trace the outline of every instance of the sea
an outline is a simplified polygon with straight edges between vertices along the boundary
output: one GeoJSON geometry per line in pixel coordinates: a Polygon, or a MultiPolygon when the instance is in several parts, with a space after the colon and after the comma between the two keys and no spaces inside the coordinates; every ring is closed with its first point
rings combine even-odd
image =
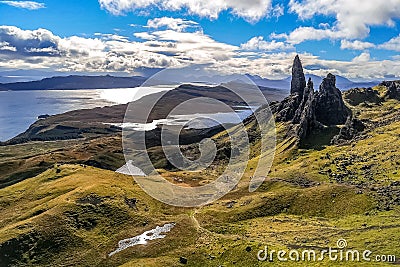
{"type": "MultiPolygon", "coordinates": [[[[60,114],[69,111],[81,109],[88,109],[126,103],[138,100],[144,96],[155,93],[171,90],[177,86],[167,86],[141,87],[134,88],[112,89],[63,90],[46,90],[24,91],[0,91],[0,141],[6,141],[27,130],[30,125],[37,121],[40,115],[51,115],[60,114]]],[[[203,114],[190,114],[177,116],[167,120],[159,120],[146,124],[142,124],[126,125],[122,124],[116,126],[131,128],[144,131],[156,128],[157,124],[185,124],[189,122],[188,126],[192,128],[205,128],[212,127],[220,123],[238,123],[253,113],[251,109],[243,109],[243,107],[238,107],[240,111],[229,113],[203,114]],[[209,117],[206,119],[196,120],[196,118],[205,116],[209,117]]]]}
{"type": "Polygon", "coordinates": [[[119,104],[123,104],[137,100],[146,95],[173,89],[173,86],[159,86],[155,87],[147,87],[108,89],[69,90],[43,90],[21,91],[0,91],[0,141],[6,141],[25,131],[30,125],[36,121],[40,115],[54,115],[74,110],[108,106],[119,104]]]}

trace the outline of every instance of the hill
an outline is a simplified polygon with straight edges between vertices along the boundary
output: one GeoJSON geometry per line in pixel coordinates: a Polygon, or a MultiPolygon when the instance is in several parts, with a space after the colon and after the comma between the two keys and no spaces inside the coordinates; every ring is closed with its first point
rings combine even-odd
{"type": "MultiPolygon", "coordinates": [[[[343,99],[337,91],[334,75],[328,75],[322,82],[324,90],[316,93],[309,82],[308,90],[302,85],[306,83],[299,60],[296,64],[290,95],[275,107],[277,141],[274,163],[263,185],[254,193],[248,192],[248,182],[258,161],[258,156],[252,157],[243,179],[233,191],[216,202],[197,208],[177,208],[160,203],[144,193],[131,177],[107,170],[124,163],[120,136],[116,134],[85,137],[80,139],[46,142],[28,142],[0,147],[0,179],[7,180],[0,192],[0,262],[16,266],[51,266],[68,265],[91,266],[209,266],[264,266],[271,263],[257,261],[257,252],[268,246],[269,250],[302,250],[335,248],[338,239],[346,239],[350,249],[369,250],[375,255],[396,255],[394,262],[346,262],[340,261],[280,262],[275,258],[273,264],[278,266],[391,266],[399,264],[400,175],[398,168],[400,161],[400,101],[396,98],[399,82],[385,82],[373,88],[381,101],[370,101],[371,92],[367,88],[345,93],[343,99]],[[175,227],[162,238],[150,241],[146,244],[133,246],[111,256],[109,254],[118,248],[118,242],[144,233],[167,223],[174,223],[175,227]],[[298,134],[302,121],[316,122],[305,135],[298,134]],[[337,121],[328,120],[318,113],[327,109],[337,121]],[[364,128],[356,131],[355,121],[361,122],[364,128]],[[302,120],[294,120],[298,109],[302,120]],[[343,113],[352,119],[342,120],[343,113]],[[338,98],[330,103],[331,95],[338,98]]],[[[196,172],[178,171],[171,167],[163,156],[161,147],[156,144],[148,152],[163,176],[170,182],[184,186],[195,186],[207,184],[217,176],[220,169],[208,169],[196,172]]],[[[252,152],[256,152],[260,145],[258,123],[253,115],[243,122],[250,136],[252,152]]],[[[227,145],[227,131],[220,130],[211,136],[221,153],[227,145]]],[[[190,156],[197,156],[197,140],[192,143],[182,144],[181,149],[190,156]]],[[[214,166],[223,167],[229,154],[220,153],[214,166]]],[[[264,106],[256,112],[263,112],[264,106]]]]}
{"type": "MultiPolygon", "coordinates": [[[[98,89],[121,88],[131,88],[140,86],[148,78],[139,76],[127,77],[117,77],[108,75],[102,76],[68,75],[70,76],[58,76],[44,79],[37,81],[32,81],[8,83],[0,83],[0,90],[63,90],[86,89],[98,89]]],[[[281,94],[287,91],[290,86],[291,77],[280,80],[274,80],[258,77],[260,76],[247,75],[253,82],[264,90],[277,91],[276,93],[281,94]]],[[[380,82],[354,82],[344,77],[337,76],[337,86],[342,90],[347,90],[351,88],[362,87],[371,87],[375,86],[380,82]]],[[[323,78],[315,75],[306,75],[306,79],[311,78],[316,84],[320,84],[323,78]]],[[[234,81],[235,77],[223,76],[215,81],[234,81]]]]}
{"type": "Polygon", "coordinates": [[[12,83],[0,83],[0,90],[63,90],[86,89],[98,89],[121,88],[131,88],[140,86],[147,78],[136,76],[138,77],[116,77],[108,75],[104,76],[83,76],[73,75],[69,76],[46,78],[39,81],[20,82],[12,83]]]}

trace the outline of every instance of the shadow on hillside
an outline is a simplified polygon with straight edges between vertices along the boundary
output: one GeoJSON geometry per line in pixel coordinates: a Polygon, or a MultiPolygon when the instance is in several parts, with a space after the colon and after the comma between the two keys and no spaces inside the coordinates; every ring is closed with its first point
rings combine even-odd
{"type": "Polygon", "coordinates": [[[336,126],[331,126],[329,127],[325,127],[325,128],[321,130],[315,131],[309,136],[300,144],[300,148],[305,149],[309,149],[322,150],[327,146],[331,144],[331,139],[332,141],[333,137],[339,134],[340,128],[336,126]]]}

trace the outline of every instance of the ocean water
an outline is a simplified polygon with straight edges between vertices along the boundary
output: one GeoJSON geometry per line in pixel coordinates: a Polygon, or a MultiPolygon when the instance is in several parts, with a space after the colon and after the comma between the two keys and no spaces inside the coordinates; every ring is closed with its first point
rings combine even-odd
{"type": "Polygon", "coordinates": [[[65,90],[11,91],[0,91],[0,141],[5,141],[23,132],[33,123],[37,120],[38,116],[46,114],[52,115],[74,110],[107,106],[126,103],[136,100],[146,95],[171,89],[174,87],[161,86],[159,87],[148,87],[116,89],[102,89],[80,90],[65,90]]]}
{"type": "MultiPolygon", "coordinates": [[[[33,123],[38,120],[38,116],[47,114],[51,115],[58,114],[73,110],[94,108],[126,103],[137,100],[144,96],[151,94],[173,89],[175,86],[158,86],[156,87],[144,87],[121,89],[102,89],[80,90],[58,90],[18,91],[0,91],[0,141],[6,141],[25,131],[33,123]]],[[[239,107],[238,111],[229,113],[197,114],[177,115],[167,119],[153,121],[152,123],[142,124],[139,123],[130,125],[124,124],[116,125],[125,128],[129,128],[140,131],[146,131],[154,129],[160,124],[173,125],[186,125],[186,128],[206,128],[215,126],[222,123],[239,123],[251,114],[252,110],[239,107]]]]}

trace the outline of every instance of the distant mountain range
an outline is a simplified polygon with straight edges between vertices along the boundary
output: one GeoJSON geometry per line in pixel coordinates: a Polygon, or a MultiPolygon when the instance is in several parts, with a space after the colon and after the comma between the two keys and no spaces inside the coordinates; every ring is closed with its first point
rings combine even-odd
{"type": "MultiPolygon", "coordinates": [[[[247,75],[253,82],[259,86],[289,91],[291,82],[291,76],[285,79],[279,80],[272,80],[260,77],[260,76],[247,75]]],[[[367,87],[365,88],[372,87],[378,85],[380,81],[356,82],[350,80],[344,77],[336,75],[336,85],[339,89],[343,90],[347,90],[353,88],[358,88],[356,87],[362,88],[367,87]]],[[[305,75],[307,81],[310,77],[314,84],[314,89],[318,89],[320,84],[322,83],[323,78],[315,75],[305,75]]]]}
{"type": "MultiPolygon", "coordinates": [[[[73,75],[68,76],[58,76],[50,78],[45,78],[41,80],[34,81],[7,83],[0,83],[0,90],[4,91],[7,90],[63,90],[86,89],[99,89],[122,88],[131,88],[139,86],[145,82],[147,78],[141,76],[123,77],[119,77],[107,75],[99,76],[73,75]]],[[[290,85],[291,77],[280,80],[273,80],[252,75],[247,75],[247,77],[260,87],[285,91],[289,91],[290,85]]],[[[379,81],[365,82],[354,82],[346,78],[337,75],[337,87],[342,90],[347,90],[351,88],[362,87],[372,87],[380,83],[379,81]]],[[[311,75],[306,75],[307,80],[310,76],[313,81],[315,89],[317,90],[322,81],[322,77],[311,75]]],[[[216,83],[221,83],[236,79],[238,76],[221,76],[214,79],[216,83]]]]}
{"type": "Polygon", "coordinates": [[[102,76],[86,76],[70,75],[72,76],[58,77],[47,78],[37,81],[24,82],[8,83],[4,83],[0,84],[0,90],[46,90],[62,90],[85,89],[98,89],[121,88],[131,88],[140,86],[146,79],[146,78],[138,76],[128,77],[116,77],[108,75],[102,76]]]}

